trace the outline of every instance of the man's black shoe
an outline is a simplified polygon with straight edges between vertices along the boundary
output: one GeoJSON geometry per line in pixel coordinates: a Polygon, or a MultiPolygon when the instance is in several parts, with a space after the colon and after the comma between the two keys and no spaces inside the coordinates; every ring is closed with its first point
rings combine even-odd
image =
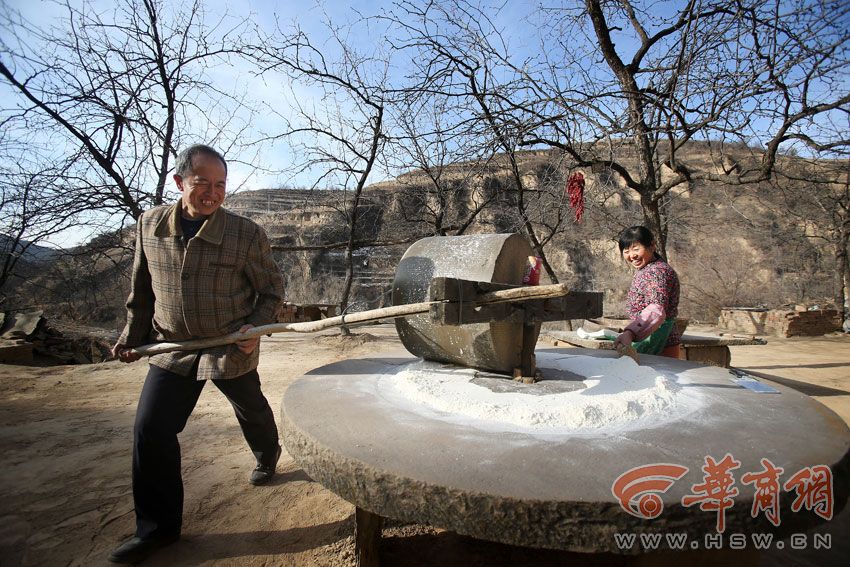
{"type": "Polygon", "coordinates": [[[279,460],[283,450],[278,446],[274,462],[270,464],[262,464],[258,463],[251,475],[249,482],[253,485],[263,485],[269,482],[274,477],[277,463],[279,460]]]}
{"type": "Polygon", "coordinates": [[[108,559],[110,562],[122,564],[132,564],[140,562],[145,559],[159,549],[169,545],[179,540],[179,535],[154,538],[146,538],[132,537],[113,550],[108,559]]]}

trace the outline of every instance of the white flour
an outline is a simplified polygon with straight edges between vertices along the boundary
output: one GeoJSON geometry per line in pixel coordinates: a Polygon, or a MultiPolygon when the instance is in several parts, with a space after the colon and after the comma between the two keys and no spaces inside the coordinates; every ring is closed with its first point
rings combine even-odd
{"type": "Polygon", "coordinates": [[[396,373],[386,376],[382,386],[410,402],[411,407],[437,414],[443,419],[481,427],[543,433],[586,433],[621,430],[657,424],[691,411],[701,405],[699,397],[681,386],[687,379],[677,381],[676,375],[667,375],[648,366],[638,366],[630,357],[614,358],[538,353],[538,365],[547,376],[546,369],[561,369],[584,379],[579,383],[573,382],[574,391],[558,391],[558,381],[537,383],[537,394],[523,393],[526,386],[508,381],[506,385],[509,391],[496,391],[473,381],[479,373],[471,369],[420,361],[400,367],[396,373]],[[540,387],[555,387],[541,394],[540,387]]]}

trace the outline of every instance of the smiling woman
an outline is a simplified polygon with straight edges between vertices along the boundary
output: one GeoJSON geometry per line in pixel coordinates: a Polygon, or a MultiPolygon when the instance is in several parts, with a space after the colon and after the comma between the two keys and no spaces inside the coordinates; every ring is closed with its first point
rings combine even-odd
{"type": "Polygon", "coordinates": [[[633,226],[623,231],[619,237],[619,248],[624,260],[636,271],[627,296],[627,312],[631,322],[615,341],[618,350],[633,345],[637,352],[680,358],[680,337],[675,325],[678,308],[680,289],[678,277],[672,267],[663,260],[656,250],[656,241],[651,231],[643,226],[633,226]]]}

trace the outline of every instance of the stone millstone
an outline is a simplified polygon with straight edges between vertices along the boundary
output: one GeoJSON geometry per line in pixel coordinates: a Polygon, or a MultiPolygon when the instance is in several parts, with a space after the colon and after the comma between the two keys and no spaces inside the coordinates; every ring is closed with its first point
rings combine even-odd
{"type": "MultiPolygon", "coordinates": [[[[436,277],[450,277],[476,281],[521,285],[529,256],[535,255],[526,240],[518,234],[482,234],[460,236],[424,238],[410,246],[400,261],[394,280],[392,297],[394,305],[429,301],[429,283],[436,277]]],[[[396,328],[401,341],[410,353],[425,359],[508,373],[521,365],[520,357],[523,338],[523,324],[516,322],[495,321],[454,326],[432,321],[428,313],[396,319],[396,328]]],[[[535,325],[533,340],[539,332],[539,325],[535,325]]]]}
{"type": "MultiPolygon", "coordinates": [[[[383,353],[380,358],[349,359],[318,368],[292,383],[283,396],[281,414],[282,438],[287,451],[311,478],[363,510],[402,521],[424,523],[478,538],[510,544],[584,552],[640,553],[640,546],[623,550],[616,544],[615,533],[686,534],[691,542],[715,533],[717,511],[683,506],[681,500],[705,480],[704,466],[706,455],[719,460],[727,453],[737,459],[734,505],[726,510],[724,544],[729,534],[772,533],[778,538],[805,531],[827,521],[806,509],[793,510],[794,493],[783,492],[780,499],[781,524],[775,527],[761,514],[751,517],[755,489],[742,483],[741,475],[762,469],[764,458],[783,469],[782,483],[804,467],[828,465],[832,472],[835,515],[844,508],[850,489],[850,431],[837,415],[811,398],[775,383],[777,394],[759,394],[735,385],[728,370],[645,354],[643,362],[668,375],[687,375],[688,386],[700,394],[703,404],[669,421],[625,430],[601,430],[595,433],[556,434],[520,432],[514,426],[456,419],[450,414],[426,409],[386,388],[402,368],[415,360],[400,351],[383,353]],[[661,495],[662,515],[650,521],[627,512],[612,492],[613,482],[633,467],[667,462],[688,467],[688,472],[661,495]]],[[[558,375],[547,391],[547,381],[529,387],[496,379],[481,384],[483,388],[533,388],[538,396],[552,395],[571,387],[583,387],[576,376],[558,375]]],[[[545,375],[556,376],[547,367],[547,357],[582,355],[592,358],[616,358],[614,351],[559,349],[536,351],[545,375]]],[[[422,363],[439,371],[442,364],[422,363]]],[[[830,530],[837,540],[838,524],[830,530]]],[[[721,564],[716,560],[699,564],[721,564]]]]}

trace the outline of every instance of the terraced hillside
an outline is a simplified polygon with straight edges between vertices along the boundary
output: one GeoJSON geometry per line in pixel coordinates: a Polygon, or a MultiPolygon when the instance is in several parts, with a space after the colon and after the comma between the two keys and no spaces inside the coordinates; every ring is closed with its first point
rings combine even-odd
{"type": "MultiPolygon", "coordinates": [[[[553,152],[525,152],[519,165],[525,191],[519,194],[503,156],[485,164],[457,163],[436,172],[413,170],[365,189],[360,202],[353,254],[354,278],[350,310],[386,305],[396,265],[410,243],[425,236],[526,231],[530,225],[545,243],[544,251],[557,279],[576,289],[602,291],[607,314],[619,314],[631,274],[619,257],[614,238],[622,228],[643,222],[639,196],[606,171],[583,171],[586,178],[585,213],[580,222],[575,220],[564,187],[566,177],[576,169],[553,152]]],[[[715,172],[721,181],[683,186],[670,192],[662,201],[668,224],[668,259],[681,276],[683,292],[679,315],[712,324],[724,305],[777,307],[791,303],[826,305],[833,301],[836,282],[836,225],[829,197],[847,190],[839,186],[812,185],[801,173],[752,187],[723,182],[723,173],[755,164],[749,151],[716,159],[697,143],[686,156],[693,167],[715,172]]],[[[276,258],[286,280],[288,300],[299,303],[339,303],[346,272],[346,245],[349,235],[350,192],[269,188],[230,195],[226,207],[258,221],[269,233],[276,258]]],[[[123,320],[133,233],[130,226],[121,233],[102,236],[64,258],[52,258],[16,287],[6,301],[12,307],[39,307],[49,316],[65,316],[80,322],[117,325],[123,320]]],[[[786,170],[794,170],[799,160],[784,157],[786,170]]]]}
{"type": "MultiPolygon", "coordinates": [[[[364,189],[355,240],[363,244],[354,251],[355,300],[366,308],[386,304],[395,267],[408,244],[422,237],[440,234],[523,231],[526,219],[544,236],[551,225],[558,228],[544,249],[559,281],[570,283],[577,289],[604,291],[607,312],[618,313],[631,275],[619,260],[614,237],[621,228],[643,221],[638,196],[602,173],[587,172],[586,211],[581,223],[573,220],[564,191],[564,166],[549,152],[528,152],[521,163],[524,183],[524,216],[517,207],[517,193],[504,163],[457,164],[442,171],[442,191],[436,191],[433,179],[418,169],[364,189]]],[[[779,192],[773,183],[754,188],[721,183],[704,183],[673,190],[664,203],[669,218],[668,257],[683,279],[682,313],[696,320],[712,322],[723,305],[770,305],[831,301],[834,279],[833,251],[829,244],[827,219],[804,220],[789,208],[790,187],[779,192]]],[[[347,240],[346,193],[337,191],[261,190],[231,196],[228,206],[262,222],[271,236],[277,259],[289,282],[289,293],[293,301],[335,303],[345,272],[344,244],[347,240]]],[[[692,165],[719,173],[747,165],[748,154],[725,157],[718,162],[696,146],[690,157],[692,165]]]]}

